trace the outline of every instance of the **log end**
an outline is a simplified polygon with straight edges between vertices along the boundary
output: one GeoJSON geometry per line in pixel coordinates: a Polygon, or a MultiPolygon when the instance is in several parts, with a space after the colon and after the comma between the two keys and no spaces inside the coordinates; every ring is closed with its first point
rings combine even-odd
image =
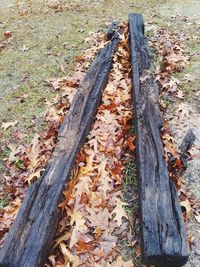
{"type": "Polygon", "coordinates": [[[161,254],[163,255],[156,255],[147,257],[144,261],[145,264],[154,265],[160,267],[179,267],[183,266],[187,263],[189,256],[190,255],[167,255],[161,254]]]}
{"type": "Polygon", "coordinates": [[[108,30],[107,35],[107,39],[108,41],[112,39],[112,38],[115,34],[116,29],[117,31],[118,26],[118,22],[117,21],[113,21],[109,27],[108,30]]]}

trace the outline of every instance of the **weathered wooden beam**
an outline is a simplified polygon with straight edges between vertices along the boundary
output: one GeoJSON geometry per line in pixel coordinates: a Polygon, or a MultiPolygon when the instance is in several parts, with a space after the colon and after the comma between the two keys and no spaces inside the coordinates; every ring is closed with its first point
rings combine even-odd
{"type": "Polygon", "coordinates": [[[188,157],[188,151],[192,146],[196,138],[196,137],[192,130],[190,128],[187,133],[183,139],[183,140],[179,148],[181,153],[181,160],[183,165],[185,169],[188,167],[187,161],[188,157]]]}
{"type": "Polygon", "coordinates": [[[112,39],[113,35],[114,36],[116,29],[117,31],[118,23],[116,21],[112,21],[112,22],[108,29],[107,34],[107,38],[108,40],[112,39]]]}
{"type": "Polygon", "coordinates": [[[151,61],[148,44],[144,36],[144,24],[142,16],[138,14],[131,14],[129,17],[129,25],[131,52],[134,112],[135,116],[137,165],[138,169],[138,179],[140,199],[140,211],[141,215],[140,222],[143,260],[145,264],[152,264],[161,267],[183,266],[187,262],[189,251],[183,219],[176,191],[174,184],[170,181],[166,163],[164,156],[164,150],[160,135],[160,130],[162,127],[162,122],[158,102],[158,89],[152,74],[151,65],[151,61]]]}
{"type": "Polygon", "coordinates": [[[59,132],[59,141],[51,161],[40,179],[31,186],[18,213],[17,217],[4,241],[3,246],[0,252],[0,266],[11,267],[38,267],[43,266],[50,250],[54,236],[56,232],[61,214],[61,210],[58,206],[63,197],[63,191],[66,183],[70,177],[70,173],[74,163],[76,156],[88,133],[96,112],[101,96],[102,90],[106,85],[110,69],[112,64],[113,54],[118,42],[118,34],[116,33],[108,45],[102,49],[89,69],[74,99],[71,107],[59,132]]]}

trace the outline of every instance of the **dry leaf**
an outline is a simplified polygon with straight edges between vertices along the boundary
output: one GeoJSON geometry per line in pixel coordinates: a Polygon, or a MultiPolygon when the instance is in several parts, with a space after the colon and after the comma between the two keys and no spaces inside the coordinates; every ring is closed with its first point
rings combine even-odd
{"type": "Polygon", "coordinates": [[[65,258],[69,260],[69,262],[74,266],[72,267],[77,267],[83,264],[82,263],[82,262],[78,256],[71,254],[69,250],[67,249],[65,244],[63,243],[60,244],[60,245],[62,253],[65,257],[65,258]]]}
{"type": "Polygon", "coordinates": [[[108,228],[109,224],[109,219],[111,216],[111,215],[108,209],[106,208],[102,210],[103,209],[98,209],[96,212],[92,209],[88,208],[87,210],[89,213],[91,215],[87,216],[87,218],[90,222],[90,226],[93,227],[97,227],[102,230],[106,230],[108,228]]]}
{"type": "Polygon", "coordinates": [[[187,219],[190,218],[192,211],[191,207],[190,202],[187,198],[186,200],[180,202],[180,206],[184,208],[186,211],[186,217],[187,219]]]}
{"type": "Polygon", "coordinates": [[[3,121],[2,125],[2,129],[3,127],[5,131],[7,129],[10,127],[16,126],[15,125],[19,122],[16,120],[12,122],[6,122],[4,123],[3,121]]]}
{"type": "Polygon", "coordinates": [[[124,205],[125,206],[129,205],[127,203],[123,202],[118,198],[117,197],[116,206],[112,212],[113,215],[114,213],[114,220],[117,221],[117,225],[120,226],[121,226],[122,222],[122,218],[124,217],[124,218],[128,219],[128,217],[124,209],[124,205]]]}
{"type": "Polygon", "coordinates": [[[4,34],[5,37],[8,38],[12,37],[12,32],[10,31],[5,31],[4,34]]]}

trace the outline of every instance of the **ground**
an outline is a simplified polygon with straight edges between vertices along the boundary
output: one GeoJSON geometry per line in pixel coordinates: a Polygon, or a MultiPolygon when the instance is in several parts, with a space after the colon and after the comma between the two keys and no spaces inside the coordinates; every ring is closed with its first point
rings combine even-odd
{"type": "MultiPolygon", "coordinates": [[[[53,101],[55,94],[50,88],[46,86],[45,80],[51,77],[58,77],[70,74],[78,56],[82,55],[86,46],[85,39],[92,32],[106,29],[111,20],[127,20],[128,13],[133,12],[143,13],[145,19],[147,35],[152,36],[152,26],[167,27],[174,32],[180,32],[188,36],[185,41],[186,49],[191,55],[190,63],[186,67],[183,72],[175,74],[174,77],[180,80],[189,79],[189,82],[181,84],[181,89],[188,98],[184,98],[186,107],[189,111],[185,121],[185,130],[181,131],[174,130],[177,140],[181,140],[184,134],[189,127],[193,129],[197,137],[196,146],[200,146],[200,127],[198,121],[200,110],[199,100],[200,64],[199,54],[200,48],[200,6],[198,0],[179,1],[166,0],[116,1],[112,0],[86,1],[63,1],[13,0],[0,0],[0,54],[1,58],[0,65],[0,125],[4,122],[17,121],[16,125],[7,129],[0,128],[1,147],[0,161],[3,166],[3,159],[9,151],[7,145],[11,142],[15,142],[12,132],[18,129],[25,135],[20,142],[30,142],[34,134],[45,125],[41,119],[35,120],[46,108],[44,99],[53,101]],[[3,34],[7,31],[13,33],[10,39],[3,34]]],[[[197,158],[191,162],[184,177],[198,199],[200,190],[199,175],[199,162],[197,158]]],[[[191,259],[187,266],[198,266],[200,259],[199,250],[197,241],[191,259]]],[[[198,223],[192,218],[190,230],[194,236],[198,238],[200,231],[198,223]]],[[[172,103],[169,100],[169,113],[174,111],[183,100],[180,100],[172,103]]],[[[5,206],[7,202],[6,195],[0,202],[1,207],[5,206]]],[[[4,182],[2,177],[0,183],[4,182]]]]}

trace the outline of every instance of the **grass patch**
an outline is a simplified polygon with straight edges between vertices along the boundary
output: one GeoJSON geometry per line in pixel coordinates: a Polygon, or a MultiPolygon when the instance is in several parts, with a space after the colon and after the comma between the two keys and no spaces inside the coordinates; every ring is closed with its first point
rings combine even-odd
{"type": "Polygon", "coordinates": [[[136,169],[136,165],[134,160],[132,160],[128,162],[125,167],[124,173],[124,177],[122,182],[122,186],[121,188],[124,193],[128,188],[136,187],[137,186],[136,169]]]}
{"type": "MultiPolygon", "coordinates": [[[[125,206],[124,207],[124,208],[132,223],[131,224],[131,230],[132,234],[135,239],[139,240],[139,232],[138,213],[138,209],[139,205],[138,200],[138,189],[137,184],[136,165],[135,161],[132,159],[127,163],[125,167],[122,185],[121,189],[122,189],[124,201],[129,204],[125,206]]],[[[122,252],[120,253],[122,254],[125,261],[132,260],[135,267],[139,267],[143,264],[141,264],[140,250],[139,243],[135,244],[133,248],[131,241],[124,239],[120,241],[119,246],[122,252]]],[[[134,133],[134,129],[132,129],[131,132],[133,131],[134,133]]]]}
{"type": "Polygon", "coordinates": [[[9,203],[7,199],[0,199],[0,210],[4,209],[9,203]]]}

